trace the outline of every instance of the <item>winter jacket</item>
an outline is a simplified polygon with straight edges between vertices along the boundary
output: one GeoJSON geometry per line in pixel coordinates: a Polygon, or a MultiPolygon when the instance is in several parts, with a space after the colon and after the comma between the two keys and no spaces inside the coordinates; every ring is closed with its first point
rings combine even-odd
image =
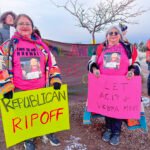
{"type": "MultiPolygon", "coordinates": [[[[121,42],[120,43],[124,48],[127,56],[129,60],[129,64],[128,69],[129,70],[133,69],[134,70],[134,74],[137,75],[139,75],[141,71],[140,66],[140,64],[138,60],[138,55],[137,50],[135,46],[129,43],[121,42]]],[[[104,52],[106,49],[107,51],[107,45],[105,42],[101,44],[97,47],[96,51],[94,51],[92,56],[88,63],[88,71],[93,72],[93,67],[97,67],[95,68],[99,69],[99,67],[97,63],[97,61],[103,51],[104,52]]]]}
{"type": "Polygon", "coordinates": [[[0,57],[3,57],[3,64],[1,70],[8,70],[9,74],[9,77],[16,87],[22,90],[27,90],[40,88],[45,87],[48,83],[48,82],[52,85],[57,82],[61,83],[60,69],[57,65],[54,57],[47,46],[42,41],[37,35],[32,35],[31,39],[22,36],[18,33],[16,32],[12,38],[12,39],[5,42],[1,45],[0,50],[0,57]]]}
{"type": "Polygon", "coordinates": [[[0,45],[5,41],[9,39],[10,37],[10,26],[4,24],[0,24],[0,45]]]}

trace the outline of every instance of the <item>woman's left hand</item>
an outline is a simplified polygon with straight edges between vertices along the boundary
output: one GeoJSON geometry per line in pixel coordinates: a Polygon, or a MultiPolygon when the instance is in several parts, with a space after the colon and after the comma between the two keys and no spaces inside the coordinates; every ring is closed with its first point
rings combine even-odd
{"type": "Polygon", "coordinates": [[[134,73],[131,69],[130,72],[129,70],[126,76],[128,80],[129,78],[129,80],[133,78],[134,77],[134,73]]]}

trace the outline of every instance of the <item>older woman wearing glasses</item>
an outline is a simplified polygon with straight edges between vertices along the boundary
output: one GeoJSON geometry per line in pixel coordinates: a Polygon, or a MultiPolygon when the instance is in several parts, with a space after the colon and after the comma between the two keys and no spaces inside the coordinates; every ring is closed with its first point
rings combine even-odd
{"type": "MultiPolygon", "coordinates": [[[[140,75],[140,65],[138,61],[137,60],[138,56],[136,48],[130,44],[124,42],[122,37],[122,33],[118,27],[116,26],[111,26],[106,33],[106,41],[98,46],[97,50],[95,51],[88,64],[88,70],[93,73],[98,78],[101,74],[106,75],[124,75],[129,79],[130,79],[135,75],[140,75]]],[[[120,137],[122,122],[122,120],[120,119],[105,117],[105,120],[106,130],[103,134],[102,139],[103,141],[108,142],[112,145],[118,145],[120,142],[120,137]]]]}

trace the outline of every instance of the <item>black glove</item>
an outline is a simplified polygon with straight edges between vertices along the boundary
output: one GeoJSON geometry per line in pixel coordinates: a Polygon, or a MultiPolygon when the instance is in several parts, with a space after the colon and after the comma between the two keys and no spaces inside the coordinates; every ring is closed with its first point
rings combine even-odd
{"type": "Polygon", "coordinates": [[[56,81],[53,85],[55,90],[57,90],[61,88],[61,84],[57,82],[56,81]]]}
{"type": "Polygon", "coordinates": [[[4,98],[12,99],[13,97],[13,91],[11,91],[9,92],[4,94],[4,98]]]}

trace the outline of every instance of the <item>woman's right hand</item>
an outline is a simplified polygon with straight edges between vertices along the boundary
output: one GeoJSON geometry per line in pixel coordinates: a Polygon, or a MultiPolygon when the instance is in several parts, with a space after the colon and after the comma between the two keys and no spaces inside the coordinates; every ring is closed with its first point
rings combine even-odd
{"type": "Polygon", "coordinates": [[[93,73],[97,78],[100,77],[100,70],[94,67],[93,68],[93,73]]]}

